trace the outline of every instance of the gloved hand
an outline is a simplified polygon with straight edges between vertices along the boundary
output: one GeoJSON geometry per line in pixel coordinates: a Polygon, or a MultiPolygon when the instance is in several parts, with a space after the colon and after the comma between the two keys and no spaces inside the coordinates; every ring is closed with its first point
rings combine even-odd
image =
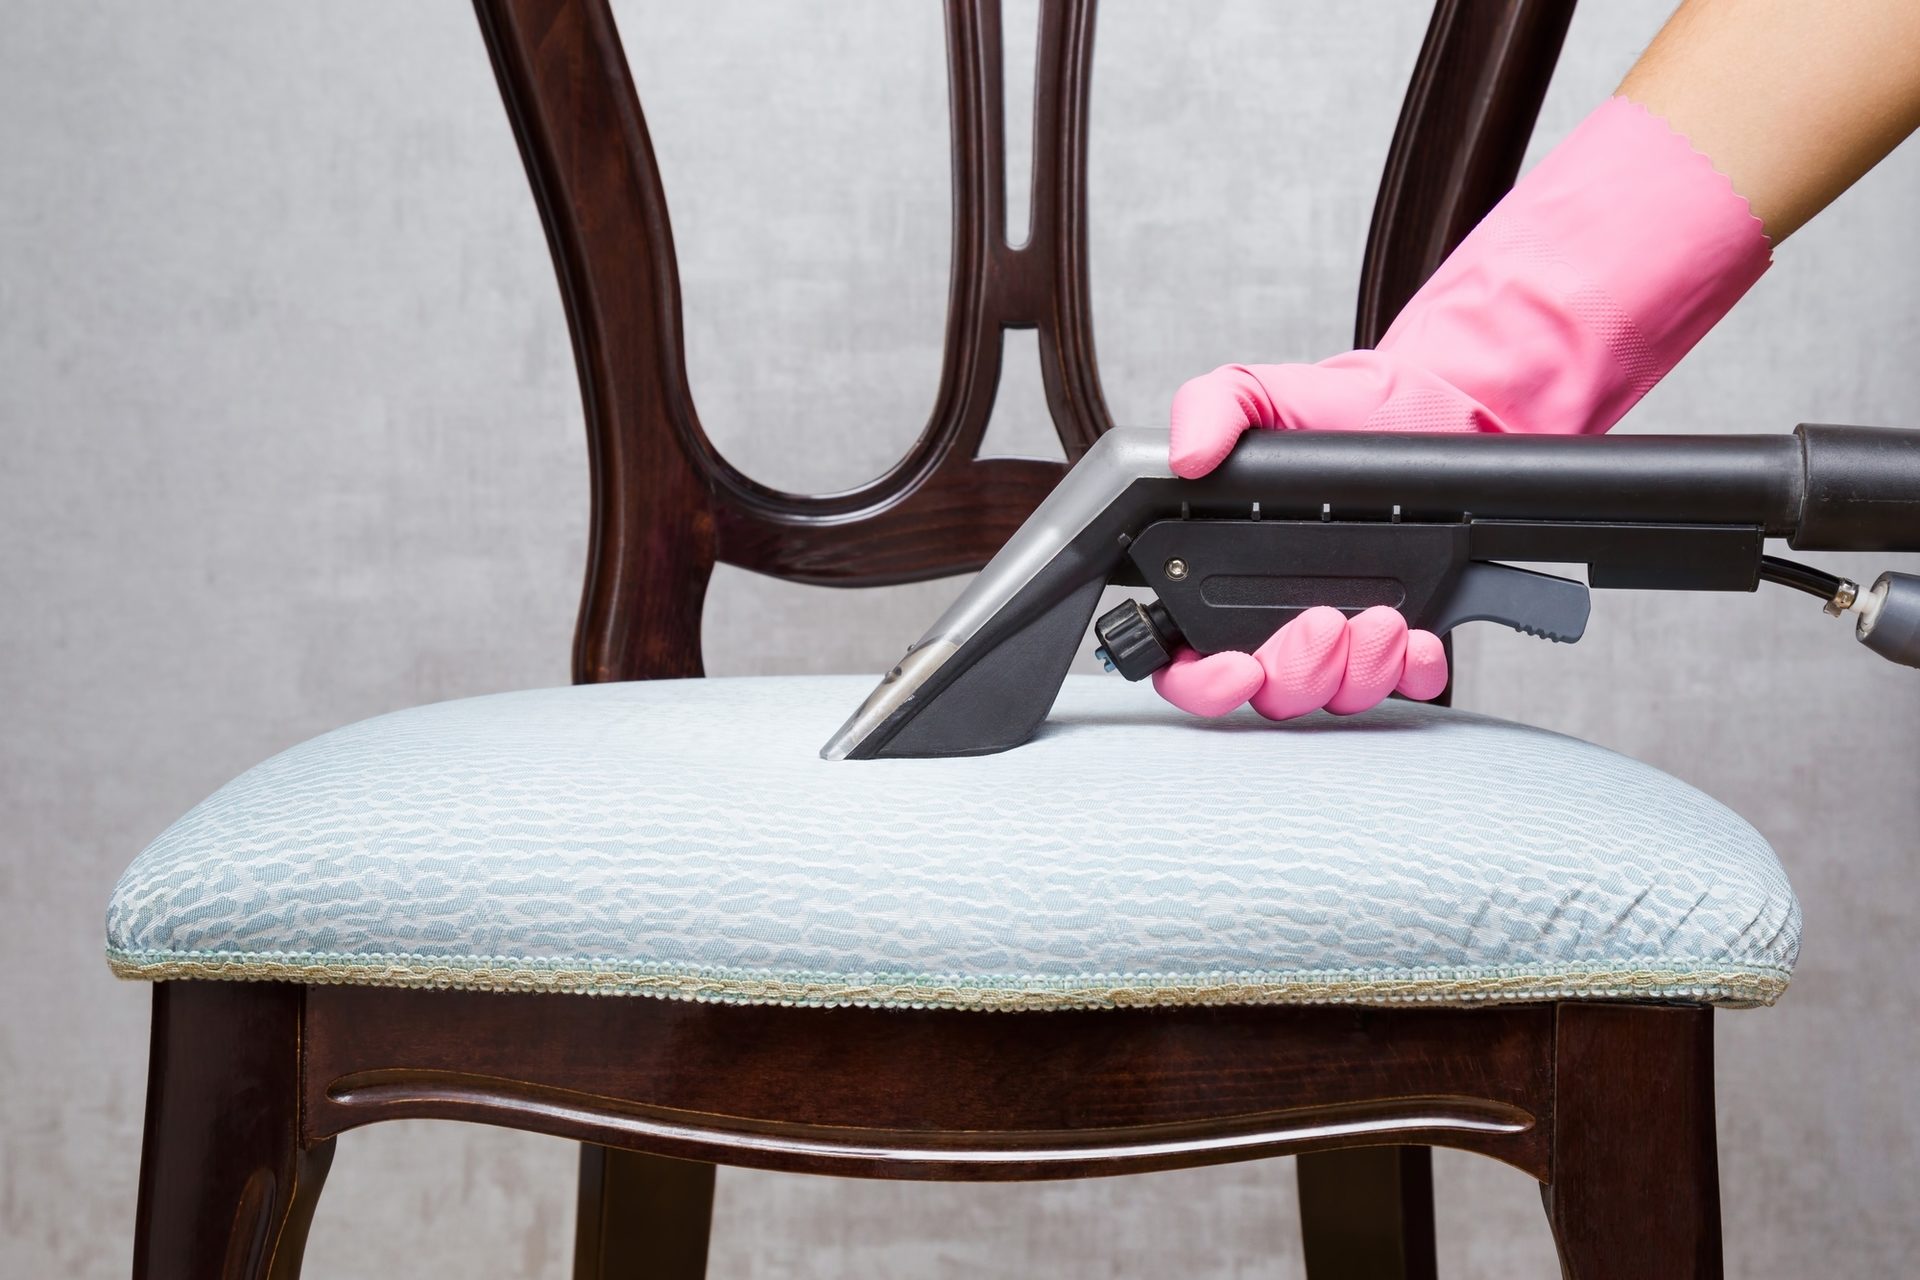
{"type": "MultiPolygon", "coordinates": [[[[1175,474],[1197,478],[1220,464],[1246,429],[1588,433],[1605,432],[1666,374],[1756,281],[1771,261],[1764,228],[1726,178],[1663,121],[1618,96],[1595,111],[1507,195],[1412,298],[1375,349],[1349,352],[1315,365],[1223,366],[1182,386],[1172,402],[1170,460],[1175,474]]],[[[1262,715],[1280,719],[1321,707],[1345,715],[1372,706],[1397,687],[1408,697],[1433,698],[1446,684],[1445,660],[1437,638],[1388,620],[1377,607],[1348,620],[1331,608],[1303,613],[1254,653],[1182,654],[1153,678],[1161,695],[1189,712],[1217,716],[1249,700],[1262,715]]]]}

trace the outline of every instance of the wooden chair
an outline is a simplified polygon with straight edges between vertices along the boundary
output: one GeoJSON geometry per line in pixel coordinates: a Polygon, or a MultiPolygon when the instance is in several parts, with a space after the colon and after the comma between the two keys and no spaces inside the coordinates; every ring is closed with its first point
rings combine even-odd
{"type": "MultiPolygon", "coordinates": [[[[1477,1007],[1225,1006],[989,1015],[948,1009],[804,1008],[550,994],[233,981],[213,970],[157,982],[134,1274],[138,1277],[293,1277],[338,1134],[380,1120],[428,1117],[499,1124],[581,1141],[577,1277],[702,1275],[716,1164],[879,1178],[1032,1179],[1131,1173],[1280,1155],[1297,1155],[1309,1272],[1317,1280],[1435,1274],[1429,1147],[1446,1145],[1503,1160],[1538,1179],[1567,1277],[1718,1277],[1721,1268],[1709,1006],[1566,1001],[1477,1007]]],[[[977,569],[1062,473],[1053,462],[976,458],[998,381],[1004,329],[1038,329],[1048,404],[1070,457],[1110,426],[1095,365],[1087,275],[1086,167],[1093,0],[1044,0],[1036,80],[1032,236],[1024,247],[1005,243],[1000,10],[995,0],[951,0],[946,9],[953,130],[953,278],[943,374],[931,419],[904,459],[870,485],[822,498],[776,492],[733,469],[704,436],[687,387],[669,215],[646,126],[606,0],[479,0],[478,14],[550,241],[575,342],[591,446],[593,534],[573,667],[580,683],[699,676],[703,592],[718,560],[798,581],[847,587],[907,582],[977,569]]],[[[1380,189],[1360,292],[1356,341],[1365,346],[1513,179],[1571,14],[1560,0],[1440,0],[1418,61],[1380,189]]]]}

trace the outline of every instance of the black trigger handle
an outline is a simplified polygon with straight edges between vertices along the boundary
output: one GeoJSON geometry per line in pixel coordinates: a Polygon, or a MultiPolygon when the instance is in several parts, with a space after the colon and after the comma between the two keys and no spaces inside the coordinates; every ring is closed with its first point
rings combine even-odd
{"type": "Polygon", "coordinates": [[[1581,582],[1502,564],[1476,561],[1466,566],[1449,596],[1438,604],[1428,630],[1443,635],[1462,623],[1481,620],[1499,623],[1528,634],[1559,642],[1573,643],[1582,637],[1590,614],[1589,588],[1581,582]]]}

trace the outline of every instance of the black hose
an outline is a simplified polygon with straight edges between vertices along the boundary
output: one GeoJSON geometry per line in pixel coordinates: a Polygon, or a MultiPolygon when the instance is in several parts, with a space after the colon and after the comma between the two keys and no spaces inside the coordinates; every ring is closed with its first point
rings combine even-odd
{"type": "Polygon", "coordinates": [[[1775,556],[1762,556],[1759,577],[1763,580],[1794,588],[1828,601],[1834,600],[1845,583],[1844,579],[1806,565],[1775,556]]]}

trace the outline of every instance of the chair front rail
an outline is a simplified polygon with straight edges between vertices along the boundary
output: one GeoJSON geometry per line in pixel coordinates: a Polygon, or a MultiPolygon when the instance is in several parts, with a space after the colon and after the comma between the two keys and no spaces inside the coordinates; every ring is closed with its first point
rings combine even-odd
{"type": "Polygon", "coordinates": [[[1445,1145],[1487,1154],[1544,1179],[1550,1151],[1554,1009],[1549,1004],[1464,1010],[1307,1007],[1132,1009],[1053,1014],[725,1005],[633,997],[582,999],[549,995],[319,987],[307,989],[302,1114],[307,1141],[322,1141],[357,1125],[406,1116],[489,1122],[682,1159],[847,1176],[965,1180],[1058,1178],[1141,1172],[1372,1143],[1445,1145]]]}

